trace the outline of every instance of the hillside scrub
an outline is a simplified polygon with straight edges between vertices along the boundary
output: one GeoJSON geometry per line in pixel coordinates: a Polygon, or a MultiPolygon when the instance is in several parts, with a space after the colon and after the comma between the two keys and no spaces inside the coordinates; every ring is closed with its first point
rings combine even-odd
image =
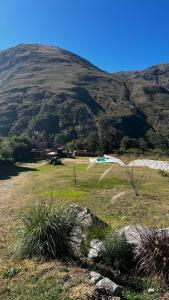
{"type": "Polygon", "coordinates": [[[167,139],[163,136],[161,136],[160,132],[156,132],[152,130],[149,130],[144,138],[140,138],[138,139],[127,136],[125,136],[121,139],[119,151],[122,154],[132,154],[136,156],[147,153],[151,152],[155,154],[163,155],[168,154],[168,150],[169,146],[167,139]]]}

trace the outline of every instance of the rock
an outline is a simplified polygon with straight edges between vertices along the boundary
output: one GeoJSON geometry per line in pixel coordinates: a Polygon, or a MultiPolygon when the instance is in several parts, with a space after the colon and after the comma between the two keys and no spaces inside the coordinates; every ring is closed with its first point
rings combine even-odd
{"type": "Polygon", "coordinates": [[[103,242],[101,240],[95,239],[96,240],[92,240],[90,243],[90,250],[89,248],[88,258],[91,259],[95,260],[99,258],[100,258],[101,254],[100,255],[102,248],[103,250],[104,245],[103,247],[103,242]]]}
{"type": "Polygon", "coordinates": [[[146,237],[148,234],[159,233],[159,234],[165,232],[166,235],[169,235],[169,228],[162,228],[157,230],[149,228],[144,226],[138,225],[129,225],[116,232],[120,235],[124,234],[123,235],[126,237],[128,243],[133,251],[133,254],[137,256],[137,255],[140,245],[142,237],[146,239],[146,237]]]}
{"type": "Polygon", "coordinates": [[[160,233],[165,232],[168,236],[169,234],[169,228],[161,228],[157,230],[148,228],[148,227],[143,226],[139,225],[131,225],[127,226],[116,232],[121,235],[124,234],[127,240],[130,245],[139,246],[141,240],[141,236],[146,237],[147,234],[150,234],[154,232],[160,233]]]}
{"type": "Polygon", "coordinates": [[[103,279],[103,276],[100,274],[94,271],[90,272],[89,276],[91,283],[95,284],[102,279],[103,279]]]}
{"type": "Polygon", "coordinates": [[[75,204],[70,206],[70,210],[71,209],[76,213],[77,217],[77,224],[78,224],[73,230],[71,236],[71,242],[69,243],[70,251],[75,257],[79,257],[86,252],[87,254],[88,250],[87,241],[88,237],[88,233],[92,227],[93,226],[100,226],[105,229],[108,225],[91,212],[90,209],[86,208],[83,209],[77,205],[75,205],[75,204]]]}
{"type": "Polygon", "coordinates": [[[108,278],[104,278],[100,280],[96,285],[95,292],[97,296],[98,294],[98,297],[103,296],[114,296],[121,297],[122,293],[122,287],[118,285],[109,279],[108,278]]]}
{"type": "Polygon", "coordinates": [[[133,251],[133,253],[137,253],[137,249],[139,248],[141,240],[141,237],[146,235],[147,234],[152,232],[152,230],[146,227],[144,227],[140,225],[129,225],[118,231],[116,232],[120,235],[124,235],[126,238],[128,243],[133,251]]]}
{"type": "Polygon", "coordinates": [[[155,289],[153,288],[149,288],[148,291],[149,294],[151,294],[155,292],[155,289]]]}

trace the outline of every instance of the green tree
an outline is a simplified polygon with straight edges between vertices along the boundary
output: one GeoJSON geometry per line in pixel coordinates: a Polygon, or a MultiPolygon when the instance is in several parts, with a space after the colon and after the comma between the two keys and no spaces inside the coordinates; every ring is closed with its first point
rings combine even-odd
{"type": "Polygon", "coordinates": [[[31,151],[32,147],[30,142],[28,138],[24,137],[16,137],[12,136],[12,137],[3,138],[0,142],[0,153],[1,159],[8,160],[20,161],[24,161],[28,160],[31,156],[31,151]]]}
{"type": "Polygon", "coordinates": [[[168,146],[169,148],[168,142],[165,136],[163,135],[158,131],[153,131],[151,128],[147,133],[146,135],[147,139],[149,142],[152,148],[156,148],[164,150],[167,150],[168,146]]]}
{"type": "Polygon", "coordinates": [[[137,139],[126,136],[124,136],[121,141],[120,148],[120,150],[124,152],[132,148],[139,148],[139,141],[137,139]]]}

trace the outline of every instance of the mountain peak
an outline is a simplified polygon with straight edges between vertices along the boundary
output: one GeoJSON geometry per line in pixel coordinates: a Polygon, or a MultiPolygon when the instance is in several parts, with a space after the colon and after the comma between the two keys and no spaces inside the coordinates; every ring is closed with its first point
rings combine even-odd
{"type": "Polygon", "coordinates": [[[97,134],[98,128],[98,120],[100,120],[104,134],[104,138],[106,145],[117,144],[124,135],[137,138],[145,136],[147,131],[155,125],[167,128],[168,121],[169,99],[169,65],[165,65],[157,68],[154,66],[148,69],[141,71],[114,74],[110,74],[101,70],[83,58],[69,51],[54,46],[37,44],[21,44],[14,47],[0,52],[0,135],[29,133],[36,129],[40,132],[65,137],[64,141],[67,142],[77,138],[87,138],[97,134]]]}
{"type": "Polygon", "coordinates": [[[50,62],[63,62],[67,62],[81,64],[83,67],[88,68],[95,69],[99,70],[99,69],[87,60],[83,58],[78,55],[66,50],[59,47],[47,45],[32,43],[34,44],[19,44],[16,46],[0,52],[0,62],[4,61],[6,57],[6,59],[12,59],[12,61],[17,60],[20,58],[24,59],[24,56],[27,61],[29,55],[30,60],[36,59],[40,59],[42,63],[43,59],[44,61],[48,60],[50,62]]]}

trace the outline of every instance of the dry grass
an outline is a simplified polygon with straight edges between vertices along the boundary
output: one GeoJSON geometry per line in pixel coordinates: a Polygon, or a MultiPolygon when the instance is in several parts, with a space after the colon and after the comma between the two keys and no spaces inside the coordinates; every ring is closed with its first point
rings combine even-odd
{"type": "Polygon", "coordinates": [[[80,289],[83,296],[81,299],[87,299],[87,295],[93,291],[89,287],[88,278],[86,270],[80,268],[75,266],[70,262],[63,263],[56,260],[46,262],[42,260],[23,260],[19,262],[13,262],[6,260],[4,265],[0,267],[0,300],[13,299],[25,300],[34,299],[40,300],[47,299],[67,299],[71,300],[76,299],[78,291],[76,288],[80,289]],[[10,277],[5,277],[6,271],[13,268],[19,270],[18,274],[10,277]],[[63,290],[59,291],[58,292],[58,287],[63,290]]]}

